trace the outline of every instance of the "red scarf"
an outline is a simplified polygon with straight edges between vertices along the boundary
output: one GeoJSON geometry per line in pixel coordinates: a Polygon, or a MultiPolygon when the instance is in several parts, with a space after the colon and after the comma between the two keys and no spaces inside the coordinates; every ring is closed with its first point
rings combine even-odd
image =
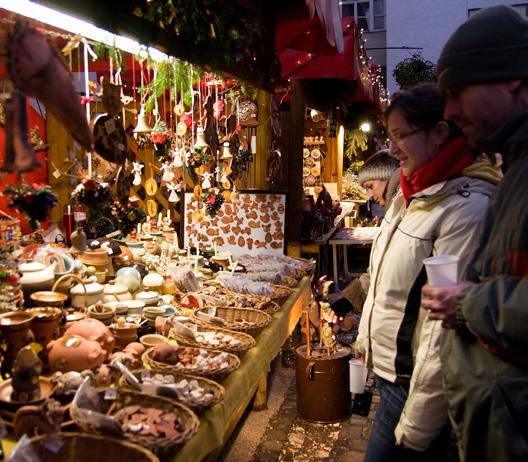
{"type": "Polygon", "coordinates": [[[474,155],[467,144],[465,138],[460,137],[453,140],[444,145],[439,151],[428,163],[416,170],[409,177],[405,177],[402,170],[400,174],[400,185],[407,204],[414,193],[421,191],[437,183],[461,176],[465,168],[473,163],[474,159],[474,155]]]}

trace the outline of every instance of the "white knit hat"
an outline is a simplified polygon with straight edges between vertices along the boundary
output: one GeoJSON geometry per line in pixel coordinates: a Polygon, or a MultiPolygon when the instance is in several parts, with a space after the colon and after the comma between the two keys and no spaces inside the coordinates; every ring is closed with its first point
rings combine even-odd
{"type": "Polygon", "coordinates": [[[358,180],[361,185],[370,180],[389,180],[395,170],[399,168],[399,161],[388,154],[388,150],[384,149],[379,151],[366,160],[358,174],[358,180]]]}

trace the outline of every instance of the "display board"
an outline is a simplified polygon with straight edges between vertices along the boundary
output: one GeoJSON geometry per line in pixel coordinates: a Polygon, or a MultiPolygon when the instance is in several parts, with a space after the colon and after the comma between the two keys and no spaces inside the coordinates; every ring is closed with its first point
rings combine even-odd
{"type": "Polygon", "coordinates": [[[185,193],[184,232],[184,246],[196,246],[213,248],[215,243],[219,251],[229,251],[235,256],[246,254],[257,254],[282,255],[284,251],[284,235],[286,200],[285,194],[273,192],[240,192],[237,204],[227,201],[222,205],[216,216],[212,217],[205,213],[205,219],[198,223],[193,220],[193,215],[199,210],[206,210],[204,203],[195,199],[193,193],[185,193]]]}

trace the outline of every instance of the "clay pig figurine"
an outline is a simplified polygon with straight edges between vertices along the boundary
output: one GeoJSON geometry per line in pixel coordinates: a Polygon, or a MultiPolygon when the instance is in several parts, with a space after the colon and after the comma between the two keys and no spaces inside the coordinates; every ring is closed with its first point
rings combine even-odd
{"type": "Polygon", "coordinates": [[[111,363],[118,361],[122,363],[130,369],[140,368],[142,363],[141,357],[145,350],[145,347],[141,343],[137,342],[132,342],[127,345],[123,350],[115,353],[111,357],[111,363]]]}
{"type": "Polygon", "coordinates": [[[54,341],[49,342],[47,346],[48,352],[48,359],[51,372],[59,371],[63,372],[70,371],[76,371],[80,372],[102,364],[105,360],[106,356],[106,352],[98,342],[87,339],[78,335],[68,334],[54,341]]]}
{"type": "Polygon", "coordinates": [[[71,335],[77,335],[85,338],[89,340],[98,342],[108,355],[111,354],[115,345],[115,339],[112,335],[108,327],[98,320],[93,318],[84,318],[75,322],[66,330],[66,334],[71,335]]]}

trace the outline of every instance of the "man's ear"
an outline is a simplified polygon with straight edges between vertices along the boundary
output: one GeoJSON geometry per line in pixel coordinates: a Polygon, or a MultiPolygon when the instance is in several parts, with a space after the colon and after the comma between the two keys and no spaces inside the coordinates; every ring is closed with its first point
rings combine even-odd
{"type": "Polygon", "coordinates": [[[449,136],[450,130],[448,123],[444,121],[438,122],[433,131],[433,134],[435,142],[440,146],[444,144],[447,140],[449,136]]]}

